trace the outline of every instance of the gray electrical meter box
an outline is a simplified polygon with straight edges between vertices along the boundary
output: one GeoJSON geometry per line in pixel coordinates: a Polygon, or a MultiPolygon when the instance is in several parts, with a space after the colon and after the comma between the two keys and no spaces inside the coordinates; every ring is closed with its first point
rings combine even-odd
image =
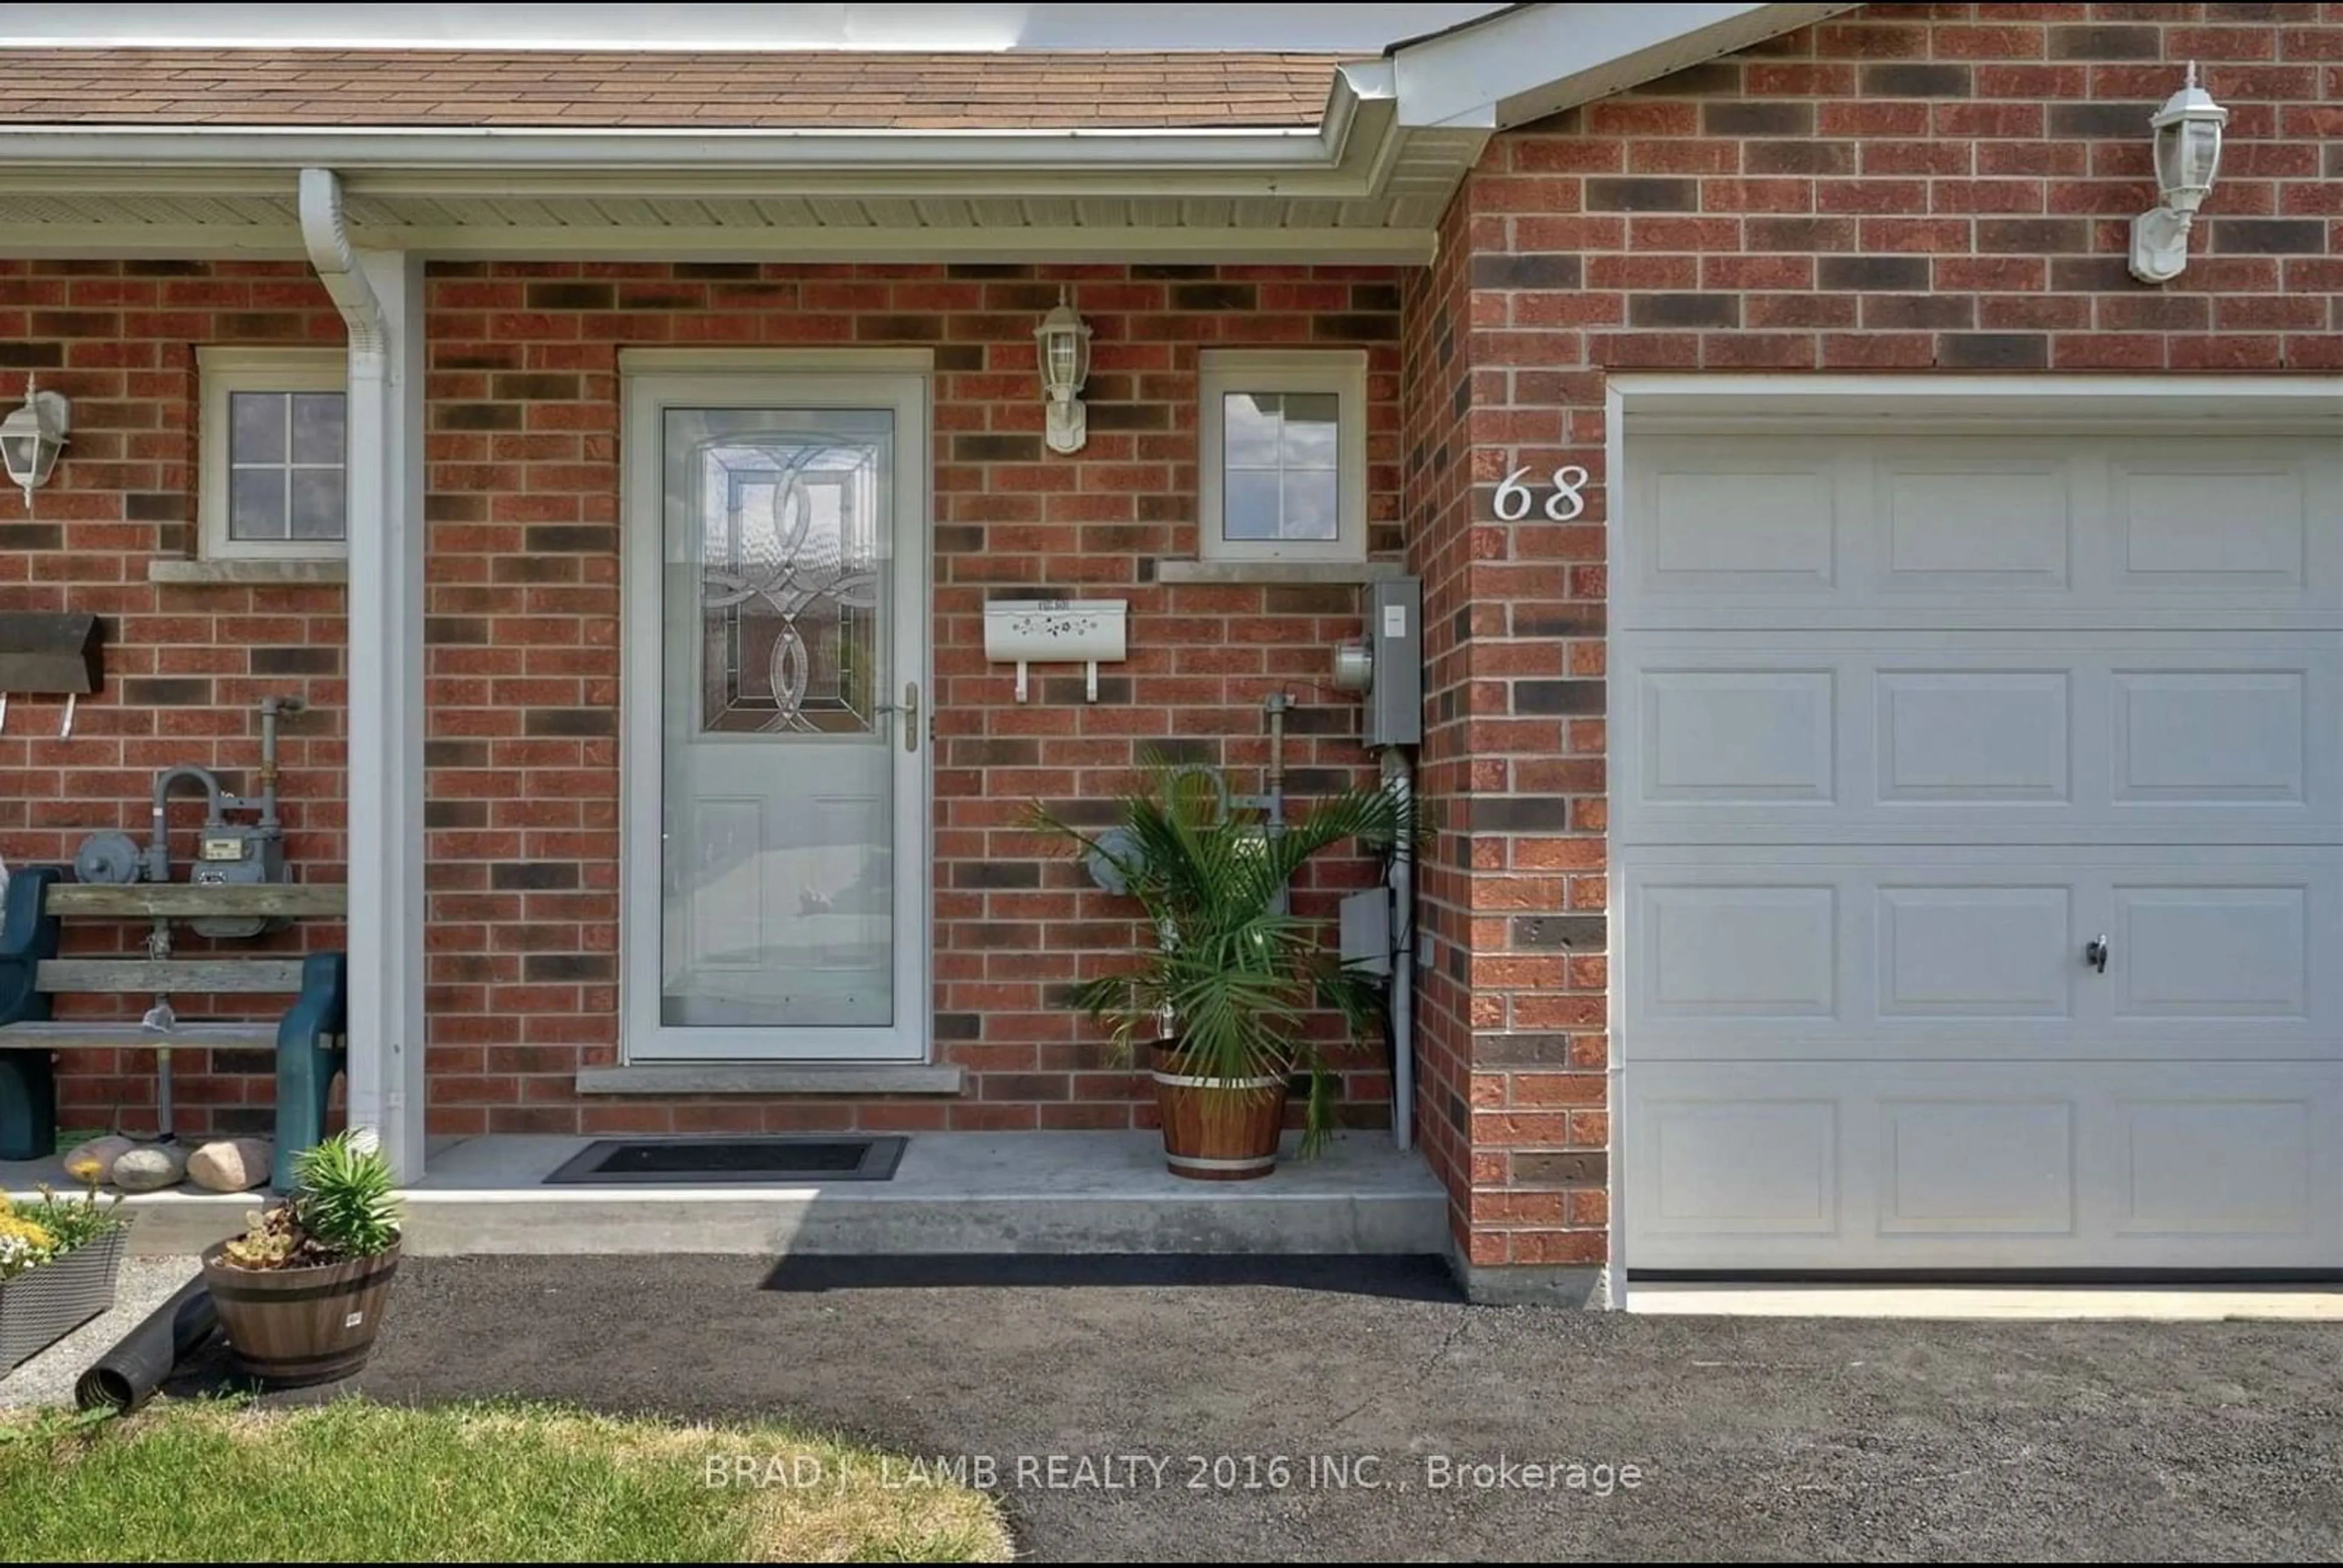
{"type": "Polygon", "coordinates": [[[1424,654],[1422,633],[1422,584],[1420,578],[1410,577],[1375,581],[1368,587],[1366,642],[1371,658],[1371,683],[1366,695],[1363,741],[1368,748],[1421,745],[1423,735],[1423,688],[1424,654]]]}

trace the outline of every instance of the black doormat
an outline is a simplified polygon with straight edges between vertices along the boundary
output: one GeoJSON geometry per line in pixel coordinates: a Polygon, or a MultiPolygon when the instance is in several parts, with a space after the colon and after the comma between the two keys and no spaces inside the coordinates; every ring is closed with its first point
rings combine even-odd
{"type": "Polygon", "coordinates": [[[908,1141],[904,1136],[866,1138],[759,1137],[756,1138],[679,1137],[597,1141],[546,1177],[544,1184],[618,1184],[802,1183],[808,1181],[885,1181],[892,1179],[908,1141]]]}
{"type": "Polygon", "coordinates": [[[1153,1288],[1262,1286],[1422,1302],[1458,1302],[1463,1300],[1444,1261],[1434,1255],[1172,1253],[1032,1254],[982,1253],[979,1254],[796,1254],[781,1258],[765,1280],[766,1290],[791,1293],[856,1290],[990,1287],[1046,1288],[1153,1288]]]}

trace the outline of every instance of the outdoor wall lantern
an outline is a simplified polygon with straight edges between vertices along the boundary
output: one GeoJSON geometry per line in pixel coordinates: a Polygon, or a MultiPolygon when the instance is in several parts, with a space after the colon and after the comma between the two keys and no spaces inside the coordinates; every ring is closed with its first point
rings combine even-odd
{"type": "Polygon", "coordinates": [[[1041,377],[1047,403],[1045,438],[1050,450],[1062,454],[1080,451],[1086,442],[1086,413],[1079,399],[1090,369],[1091,328],[1080,318],[1061,294],[1061,303],[1048,313],[1035,332],[1041,377]]]}
{"type": "Polygon", "coordinates": [[[2132,220],[2129,269],[2141,281],[2161,284],[2179,276],[2188,263],[2188,237],[2194,216],[2213,186],[2222,150],[2224,127],[2229,114],[2198,85],[2197,65],[2190,62],[2183,88],[2173,95],[2152,118],[2154,155],[2161,206],[2132,220]]]}
{"type": "Polygon", "coordinates": [[[24,404],[0,420],[0,463],[4,463],[8,480],[24,490],[27,514],[31,515],[33,491],[47,481],[66,439],[71,412],[66,398],[57,391],[41,392],[29,376],[24,404]]]}

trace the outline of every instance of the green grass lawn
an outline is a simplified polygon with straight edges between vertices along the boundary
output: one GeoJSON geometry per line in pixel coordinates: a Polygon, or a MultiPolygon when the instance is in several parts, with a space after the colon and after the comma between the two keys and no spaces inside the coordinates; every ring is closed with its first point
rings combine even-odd
{"type": "Polygon", "coordinates": [[[0,1421],[0,1558],[28,1561],[843,1561],[1002,1562],[1011,1553],[997,1507],[980,1493],[951,1486],[903,1485],[904,1465],[883,1471],[881,1455],[776,1425],[697,1425],[604,1418],[572,1409],[513,1403],[407,1410],[353,1398],[307,1409],[262,1410],[231,1402],[165,1402],[127,1420],[86,1421],[53,1412],[0,1421]],[[739,1484],[743,1457],[759,1480],[788,1476],[792,1483],[739,1484]],[[720,1462],[727,1484],[711,1484],[711,1459],[720,1462]]]}

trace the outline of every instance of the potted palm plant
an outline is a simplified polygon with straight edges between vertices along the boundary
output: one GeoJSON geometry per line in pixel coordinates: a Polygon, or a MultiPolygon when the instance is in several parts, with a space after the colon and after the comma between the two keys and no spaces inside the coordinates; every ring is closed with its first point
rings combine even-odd
{"type": "Polygon", "coordinates": [[[114,1305],[129,1219],[120,1212],[121,1196],[102,1206],[94,1190],[77,1202],[43,1189],[37,1201],[15,1205],[0,1193],[0,1375],[5,1373],[114,1305]]]}
{"type": "Polygon", "coordinates": [[[1204,769],[1156,769],[1148,789],[1122,797],[1118,826],[1091,835],[1035,806],[1032,821],[1141,905],[1155,935],[1127,970],[1077,983],[1069,1002],[1105,1026],[1122,1061],[1149,1054],[1168,1163],[1172,1174],[1196,1180],[1248,1180],[1268,1175],[1276,1161],[1292,1079],[1307,1080],[1302,1153],[1314,1153],[1332,1127],[1334,1079],[1328,1041],[1309,1028],[1313,1010],[1339,1012],[1351,1040],[1364,1038],[1383,1019],[1383,984],[1367,962],[1342,963],[1325,947],[1323,923],[1293,916],[1283,895],[1309,859],[1348,839],[1388,847],[1413,835],[1405,799],[1379,788],[1320,798],[1305,815],[1273,830],[1259,809],[1232,804],[1222,779],[1204,769]]]}
{"type": "Polygon", "coordinates": [[[203,1256],[203,1273],[236,1370],[266,1384],[294,1386],[334,1381],[357,1372],[371,1353],[397,1261],[401,1227],[391,1171],[375,1139],[346,1131],[297,1156],[295,1190],[286,1202],[249,1215],[246,1232],[213,1247],[203,1256]]]}

